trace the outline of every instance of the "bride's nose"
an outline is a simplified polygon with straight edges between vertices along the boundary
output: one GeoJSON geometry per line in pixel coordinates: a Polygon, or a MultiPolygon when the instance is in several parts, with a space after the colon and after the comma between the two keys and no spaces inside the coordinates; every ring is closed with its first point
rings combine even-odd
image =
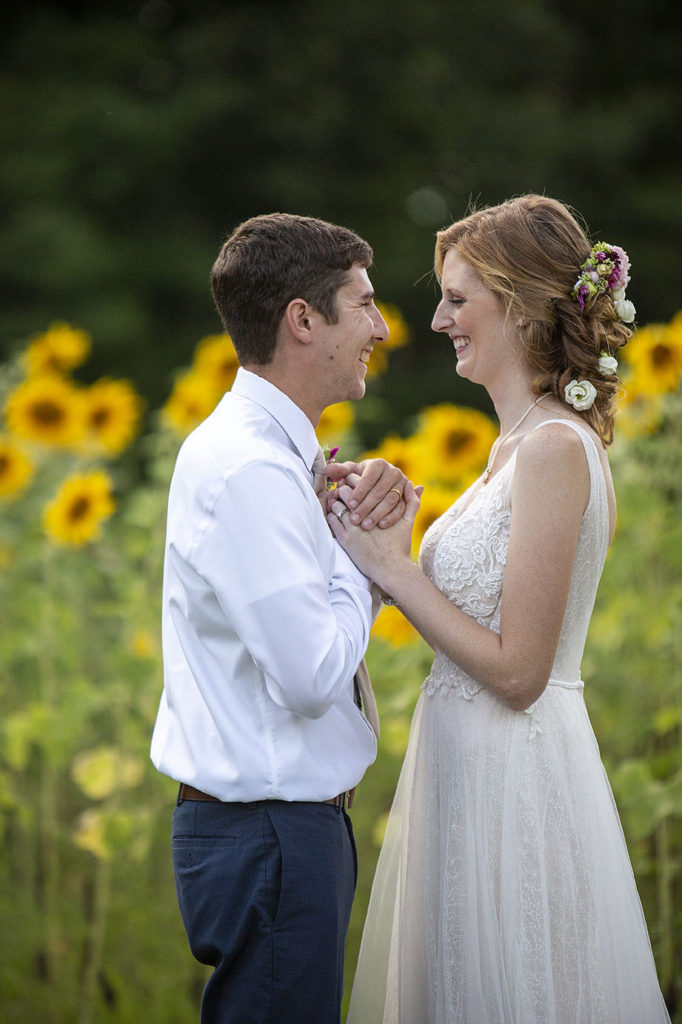
{"type": "Polygon", "coordinates": [[[445,330],[452,324],[452,318],[448,311],[447,306],[444,300],[441,300],[436,309],[433,317],[431,327],[433,331],[438,332],[445,330]]]}

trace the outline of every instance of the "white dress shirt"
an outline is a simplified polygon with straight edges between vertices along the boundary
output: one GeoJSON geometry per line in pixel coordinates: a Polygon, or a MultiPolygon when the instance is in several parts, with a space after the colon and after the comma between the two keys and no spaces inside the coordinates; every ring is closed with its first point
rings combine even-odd
{"type": "Polygon", "coordinates": [[[163,592],[164,687],[151,745],[151,759],[161,772],[226,801],[282,800],[323,801],[355,786],[376,756],[376,736],[354,701],[353,676],[368,644],[372,607],[369,583],[333,538],[312,485],[312,464],[319,447],[312,425],[301,409],[269,382],[243,369],[212,414],[187,438],[180,451],[170,487],[163,592]]]}

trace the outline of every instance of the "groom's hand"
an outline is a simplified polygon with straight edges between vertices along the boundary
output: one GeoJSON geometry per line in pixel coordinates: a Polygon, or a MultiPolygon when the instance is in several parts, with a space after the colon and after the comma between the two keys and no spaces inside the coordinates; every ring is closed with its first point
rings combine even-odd
{"type": "Polygon", "coordinates": [[[368,459],[360,462],[328,463],[325,472],[329,479],[336,482],[337,486],[333,493],[334,498],[342,500],[351,511],[351,521],[367,530],[377,525],[383,529],[391,526],[400,521],[405,511],[404,490],[408,481],[405,475],[396,467],[382,459],[368,459]]]}

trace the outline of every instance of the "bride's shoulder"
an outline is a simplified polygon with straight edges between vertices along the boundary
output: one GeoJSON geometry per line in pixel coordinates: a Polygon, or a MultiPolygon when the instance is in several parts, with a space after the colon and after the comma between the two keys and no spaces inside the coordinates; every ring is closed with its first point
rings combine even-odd
{"type": "Polygon", "coordinates": [[[515,484],[536,485],[542,484],[545,489],[553,481],[564,481],[567,486],[576,486],[589,480],[589,470],[583,441],[580,435],[568,421],[549,421],[541,423],[523,437],[518,448],[515,470],[515,484]]]}

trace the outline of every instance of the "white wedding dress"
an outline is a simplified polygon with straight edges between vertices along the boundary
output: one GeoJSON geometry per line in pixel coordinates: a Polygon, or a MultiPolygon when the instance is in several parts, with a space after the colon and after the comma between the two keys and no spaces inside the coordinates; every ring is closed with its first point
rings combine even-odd
{"type": "MultiPolygon", "coordinates": [[[[408,747],[375,876],[346,1024],[653,1024],[670,1021],[659,988],[648,935],[616,807],[584,704],[580,665],[591,612],[608,545],[608,510],[604,477],[596,446],[588,433],[572,421],[563,420],[581,436],[589,465],[591,493],[581,526],[568,604],[549,686],[528,712],[511,711],[438,651],[416,707],[408,747]]],[[[486,627],[499,631],[500,602],[510,524],[510,492],[515,456],[484,486],[477,481],[426,534],[421,553],[422,569],[449,599],[486,627]]]]}

